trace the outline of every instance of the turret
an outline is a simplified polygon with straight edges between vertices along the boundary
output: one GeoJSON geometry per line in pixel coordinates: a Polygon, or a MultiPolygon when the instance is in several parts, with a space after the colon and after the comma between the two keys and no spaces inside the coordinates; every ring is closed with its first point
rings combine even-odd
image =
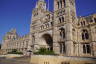
{"type": "Polygon", "coordinates": [[[16,32],[16,29],[13,29],[8,32],[7,33],[4,37],[4,41],[15,40],[18,36],[16,32]]]}

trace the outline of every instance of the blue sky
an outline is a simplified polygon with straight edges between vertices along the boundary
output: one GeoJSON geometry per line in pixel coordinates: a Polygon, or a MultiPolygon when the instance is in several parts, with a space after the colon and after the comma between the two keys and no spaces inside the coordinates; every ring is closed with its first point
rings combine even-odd
{"type": "MultiPolygon", "coordinates": [[[[32,10],[35,6],[35,4],[37,0],[0,0],[0,43],[3,37],[6,33],[7,32],[11,29],[14,28],[16,28],[18,34],[21,35],[21,36],[29,33],[31,20],[32,10]]],[[[79,16],[83,16],[88,15],[92,13],[96,13],[96,0],[76,0],[76,7],[77,15],[79,16]]],[[[53,3],[52,5],[53,1],[51,0],[50,1],[50,10],[52,10],[52,7],[53,3]]]]}

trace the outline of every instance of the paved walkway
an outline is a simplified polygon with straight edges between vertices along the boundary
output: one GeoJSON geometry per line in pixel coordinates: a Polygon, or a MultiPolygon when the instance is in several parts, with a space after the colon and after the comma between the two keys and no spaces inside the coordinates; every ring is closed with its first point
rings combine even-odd
{"type": "Polygon", "coordinates": [[[23,58],[18,58],[10,59],[4,58],[0,58],[0,64],[32,64],[30,62],[30,58],[28,57],[21,57],[23,58]]]}

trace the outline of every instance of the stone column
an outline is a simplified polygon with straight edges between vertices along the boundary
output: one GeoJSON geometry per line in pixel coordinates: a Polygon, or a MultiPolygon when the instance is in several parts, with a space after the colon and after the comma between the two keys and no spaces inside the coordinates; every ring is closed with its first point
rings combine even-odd
{"type": "Polygon", "coordinates": [[[74,55],[73,50],[74,52],[74,48],[73,45],[74,47],[72,37],[73,37],[72,34],[72,28],[73,28],[71,23],[67,23],[66,26],[66,39],[65,43],[67,51],[68,52],[66,52],[68,56],[73,56],[74,55]]]}
{"type": "Polygon", "coordinates": [[[58,39],[58,34],[57,27],[54,27],[53,34],[53,49],[56,54],[59,54],[60,53],[59,48],[60,50],[59,46],[58,39]]]}

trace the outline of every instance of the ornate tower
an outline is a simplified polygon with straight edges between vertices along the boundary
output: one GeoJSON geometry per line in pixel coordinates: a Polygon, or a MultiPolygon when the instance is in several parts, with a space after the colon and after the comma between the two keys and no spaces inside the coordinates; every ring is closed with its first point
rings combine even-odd
{"type": "Polygon", "coordinates": [[[47,10],[46,9],[46,2],[43,0],[38,0],[36,4],[36,7],[33,9],[32,14],[32,19],[30,27],[30,40],[29,49],[31,50],[36,50],[37,47],[38,49],[38,45],[39,39],[40,39],[38,34],[39,34],[41,24],[44,24],[42,22],[44,21],[42,19],[47,15],[45,15],[47,10]],[[30,48],[31,48],[32,49],[30,49],[30,48]]]}
{"type": "Polygon", "coordinates": [[[76,13],[75,4],[75,0],[54,0],[54,31],[53,29],[54,33],[53,37],[54,51],[58,54],[62,54],[68,56],[73,56],[74,54],[73,55],[74,49],[74,43],[77,41],[74,41],[74,37],[77,35],[74,36],[73,34],[73,30],[75,34],[76,32],[76,28],[75,30],[76,22],[76,13]]]}
{"type": "Polygon", "coordinates": [[[12,29],[11,31],[7,32],[5,36],[4,37],[3,41],[2,48],[3,49],[7,50],[6,53],[9,51],[7,49],[10,47],[8,45],[10,41],[15,40],[19,37],[18,36],[16,32],[16,29],[12,29]]]}
{"type": "Polygon", "coordinates": [[[38,0],[38,3],[37,1],[35,9],[33,9],[32,14],[32,21],[30,22],[35,23],[36,23],[36,20],[42,18],[43,15],[44,17],[44,13],[46,10],[46,2],[43,0],[38,0]]]}
{"type": "Polygon", "coordinates": [[[8,31],[4,38],[4,41],[15,40],[18,36],[16,32],[16,29],[12,29],[9,33],[8,31]]]}

